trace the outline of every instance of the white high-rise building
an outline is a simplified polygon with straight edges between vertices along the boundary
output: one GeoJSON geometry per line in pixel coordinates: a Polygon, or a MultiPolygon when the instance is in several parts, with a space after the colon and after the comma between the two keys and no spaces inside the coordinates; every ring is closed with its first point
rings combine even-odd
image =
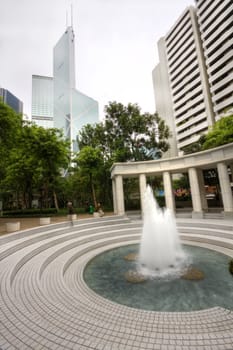
{"type": "Polygon", "coordinates": [[[54,48],[54,63],[53,67],[54,83],[54,127],[62,129],[66,138],[71,141],[72,150],[77,151],[77,144],[76,140],[78,131],[86,124],[98,123],[98,103],[93,99],[76,90],[75,77],[75,60],[74,37],[73,27],[69,26],[54,48]]]}
{"type": "Polygon", "coordinates": [[[53,78],[51,77],[41,76],[37,75],[33,75],[32,78],[32,121],[38,125],[47,128],[53,128],[53,78]]]}
{"type": "Polygon", "coordinates": [[[166,157],[176,156],[183,153],[182,149],[198,140],[201,134],[207,133],[210,127],[233,106],[233,14],[233,5],[232,0],[196,0],[197,8],[191,6],[186,9],[166,35],[158,41],[159,62],[153,72],[153,79],[156,105],[158,113],[168,124],[173,135],[170,141],[171,148],[166,157]]]}
{"type": "Polygon", "coordinates": [[[209,82],[215,121],[219,119],[231,109],[233,111],[233,0],[196,0],[197,12],[199,27],[201,35],[201,38],[209,82]]]}
{"type": "Polygon", "coordinates": [[[98,102],[82,93],[76,89],[75,78],[75,45],[74,40],[75,38],[72,26],[69,26],[64,33],[55,46],[53,52],[53,77],[49,77],[33,75],[32,80],[32,120],[41,126],[48,127],[54,127],[62,130],[65,138],[69,140],[71,144],[71,151],[77,151],[77,134],[85,124],[93,124],[99,122],[98,102]]]}

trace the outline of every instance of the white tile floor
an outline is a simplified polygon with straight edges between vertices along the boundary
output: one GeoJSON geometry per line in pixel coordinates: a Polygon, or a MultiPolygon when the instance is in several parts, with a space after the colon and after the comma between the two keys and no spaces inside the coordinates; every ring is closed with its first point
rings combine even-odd
{"type": "MultiPolygon", "coordinates": [[[[153,349],[166,350],[209,350],[233,350],[233,312],[219,307],[201,311],[181,313],[177,312],[171,313],[156,312],[133,309],[112,302],[99,296],[89,289],[83,280],[82,273],[86,264],[94,255],[103,251],[108,248],[124,244],[138,242],[140,234],[140,225],[127,219],[114,217],[85,220],[78,220],[72,228],[67,223],[51,225],[42,228],[23,231],[0,238],[0,281],[1,285],[0,310],[0,350],[17,349],[21,350],[28,349],[70,349],[85,350],[89,349],[104,350],[147,350],[153,349]]],[[[233,222],[226,222],[228,229],[233,227],[233,222]]],[[[207,245],[212,240],[205,235],[207,245]]],[[[233,248],[229,244],[228,251],[233,248]]],[[[221,230],[216,221],[216,227],[221,230]]],[[[209,222],[205,220],[207,227],[209,222]]]]}

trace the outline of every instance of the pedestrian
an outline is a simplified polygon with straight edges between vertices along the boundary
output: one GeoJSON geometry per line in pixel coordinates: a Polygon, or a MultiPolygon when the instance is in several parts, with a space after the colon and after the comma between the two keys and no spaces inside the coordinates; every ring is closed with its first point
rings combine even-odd
{"type": "Polygon", "coordinates": [[[99,214],[100,217],[103,217],[104,216],[104,212],[101,206],[101,203],[98,203],[97,206],[96,210],[99,214]]]}
{"type": "Polygon", "coordinates": [[[87,200],[85,203],[85,212],[89,213],[89,203],[87,200]]]}
{"type": "Polygon", "coordinates": [[[67,203],[68,214],[69,222],[70,220],[70,225],[72,226],[74,225],[73,218],[74,211],[72,201],[69,200],[67,203]]]}
{"type": "Polygon", "coordinates": [[[92,204],[90,204],[89,209],[89,214],[93,214],[94,210],[94,208],[92,204]]]}

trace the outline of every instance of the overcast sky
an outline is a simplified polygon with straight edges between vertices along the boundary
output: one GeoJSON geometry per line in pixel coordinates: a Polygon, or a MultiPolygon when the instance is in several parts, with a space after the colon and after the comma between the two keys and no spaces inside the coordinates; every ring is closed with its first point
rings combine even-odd
{"type": "Polygon", "coordinates": [[[157,41],[166,34],[188,5],[194,5],[194,0],[5,0],[0,0],[0,86],[9,90],[24,102],[24,113],[31,115],[31,82],[33,74],[49,76],[53,74],[52,62],[53,48],[66,29],[66,12],[69,11],[69,25],[70,23],[71,2],[73,6],[73,25],[76,37],[76,85],[77,89],[98,101],[100,109],[100,116],[103,117],[103,108],[109,101],[138,103],[143,111],[154,112],[155,108],[152,80],[152,70],[158,62],[157,41]]]}

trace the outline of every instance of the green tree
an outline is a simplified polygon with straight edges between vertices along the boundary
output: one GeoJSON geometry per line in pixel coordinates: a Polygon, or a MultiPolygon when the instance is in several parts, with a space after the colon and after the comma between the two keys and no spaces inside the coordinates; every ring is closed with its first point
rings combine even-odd
{"type": "Polygon", "coordinates": [[[204,142],[202,146],[202,150],[205,150],[216,147],[233,142],[233,114],[230,115],[225,117],[224,117],[219,120],[213,125],[212,130],[208,132],[205,136],[205,138],[204,142]]]}
{"type": "Polygon", "coordinates": [[[94,206],[97,207],[97,203],[95,185],[97,184],[103,168],[103,159],[101,155],[101,151],[97,148],[94,148],[90,146],[87,146],[82,148],[80,152],[78,154],[76,160],[78,166],[81,170],[81,173],[89,177],[89,182],[92,194],[93,202],[94,206]]]}
{"type": "Polygon", "coordinates": [[[161,118],[157,114],[141,113],[140,107],[136,104],[129,104],[125,107],[122,103],[110,102],[105,108],[105,118],[103,122],[93,125],[88,125],[84,126],[78,136],[79,144],[80,149],[87,146],[97,149],[101,152],[102,160],[102,172],[98,175],[100,186],[96,188],[101,192],[100,197],[107,203],[112,203],[112,187],[110,173],[111,166],[115,162],[135,161],[155,159],[159,158],[163,152],[167,151],[169,147],[167,140],[170,134],[169,129],[161,118]]]}
{"type": "Polygon", "coordinates": [[[3,186],[3,182],[5,179],[7,173],[6,172],[7,167],[10,161],[10,155],[12,150],[18,142],[19,134],[23,124],[22,115],[18,114],[11,108],[7,105],[3,103],[0,98],[0,199],[4,198],[6,202],[10,196],[10,193],[6,192],[3,186]]]}
{"type": "Polygon", "coordinates": [[[49,195],[49,191],[52,191],[55,206],[58,210],[58,205],[56,193],[56,187],[58,180],[62,173],[62,171],[68,167],[70,160],[69,146],[69,142],[65,141],[62,136],[62,132],[57,129],[46,129],[34,125],[27,128],[24,132],[29,133],[29,140],[32,142],[31,147],[32,155],[38,163],[38,167],[40,172],[40,175],[38,179],[43,189],[45,204],[46,208],[48,205],[49,195]]]}
{"type": "Polygon", "coordinates": [[[110,102],[109,105],[105,106],[105,120],[101,123],[92,126],[88,125],[82,129],[78,137],[80,148],[89,145],[93,147],[97,147],[101,150],[104,160],[109,162],[111,166],[113,162],[134,161],[155,159],[161,156],[161,153],[167,151],[169,147],[167,140],[170,135],[169,128],[161,118],[157,114],[141,113],[140,107],[136,104],[129,104],[126,106],[120,103],[114,102],[110,102]]]}
{"type": "Polygon", "coordinates": [[[190,144],[182,148],[182,152],[183,151],[185,155],[188,154],[190,154],[202,151],[202,148],[204,141],[205,143],[206,135],[202,134],[204,135],[201,135],[198,141],[190,144]]]}
{"type": "Polygon", "coordinates": [[[33,192],[41,192],[41,199],[44,207],[49,207],[49,192],[52,192],[54,199],[55,206],[58,208],[55,189],[57,181],[60,176],[63,168],[67,168],[69,161],[69,144],[65,141],[62,138],[61,132],[55,129],[46,129],[34,125],[26,124],[19,130],[17,142],[16,142],[9,155],[9,160],[6,167],[6,175],[2,183],[5,189],[6,190],[17,193],[17,198],[23,200],[22,205],[28,208],[31,207],[33,192]]]}
{"type": "Polygon", "coordinates": [[[9,161],[9,155],[11,150],[15,145],[18,139],[18,135],[22,127],[23,122],[22,120],[22,116],[18,114],[11,108],[0,100],[0,179],[4,179],[6,166],[9,161]]]}

